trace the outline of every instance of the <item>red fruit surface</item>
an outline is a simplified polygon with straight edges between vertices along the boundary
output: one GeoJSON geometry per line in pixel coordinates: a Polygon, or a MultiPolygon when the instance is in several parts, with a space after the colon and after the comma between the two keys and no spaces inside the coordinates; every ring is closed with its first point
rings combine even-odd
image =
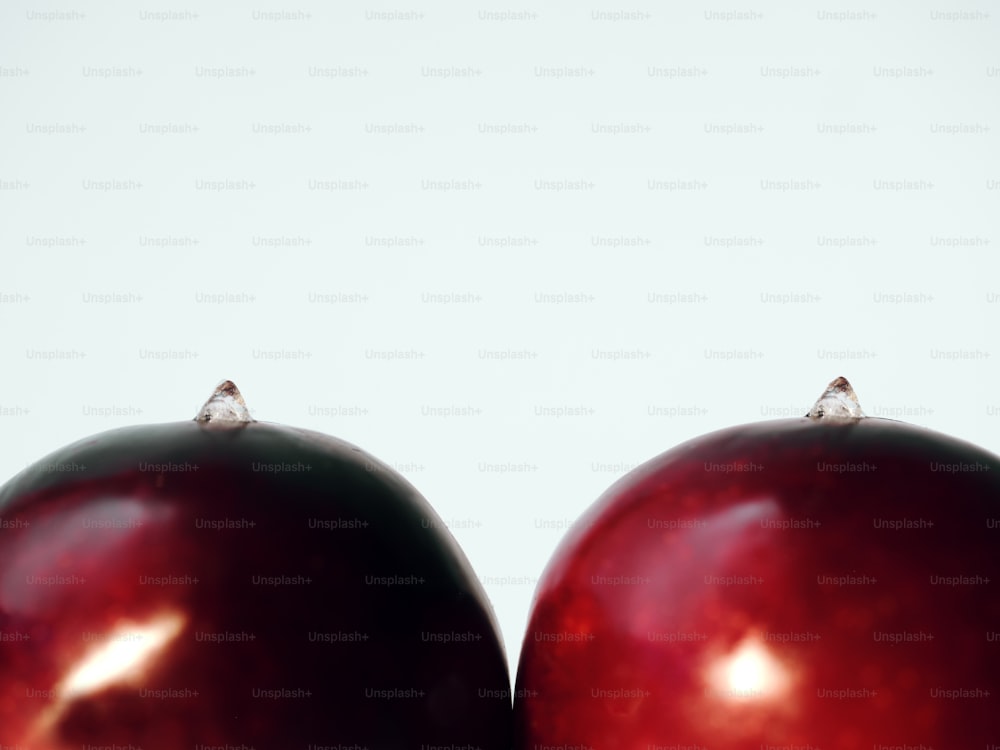
{"type": "Polygon", "coordinates": [[[548,747],[593,749],[876,750],[883,748],[990,748],[1000,742],[1000,458],[966,442],[897,421],[872,418],[803,418],[744,425],[707,434],[656,457],[618,481],[578,520],[561,543],[538,585],[522,650],[515,691],[515,748],[526,750],[548,747]]]}
{"type": "Polygon", "coordinates": [[[152,750],[378,748],[465,745],[501,750],[509,748],[510,690],[506,659],[489,602],[462,551],[425,499],[394,470],[348,443],[314,432],[260,422],[225,424],[192,421],[112,430],[68,446],[25,470],[0,490],[0,750],[152,750]]]}

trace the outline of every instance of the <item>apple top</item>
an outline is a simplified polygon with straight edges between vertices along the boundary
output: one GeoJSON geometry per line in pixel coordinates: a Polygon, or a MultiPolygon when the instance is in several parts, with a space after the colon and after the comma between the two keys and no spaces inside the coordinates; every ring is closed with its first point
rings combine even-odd
{"type": "Polygon", "coordinates": [[[853,389],[847,379],[841,376],[830,383],[805,416],[815,419],[826,418],[862,418],[866,416],[863,412],[853,389]]]}
{"type": "Polygon", "coordinates": [[[249,423],[254,421],[238,388],[231,380],[225,380],[217,386],[214,392],[201,408],[194,419],[198,422],[212,422],[249,423]]]}

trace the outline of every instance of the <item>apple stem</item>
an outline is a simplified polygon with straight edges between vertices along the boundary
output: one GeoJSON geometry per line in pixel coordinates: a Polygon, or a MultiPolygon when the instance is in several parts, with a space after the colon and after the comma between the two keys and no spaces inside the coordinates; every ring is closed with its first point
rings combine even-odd
{"type": "Polygon", "coordinates": [[[239,390],[232,381],[226,380],[218,385],[212,395],[205,403],[195,417],[195,421],[208,423],[209,422],[249,423],[254,421],[239,390]]]}
{"type": "Polygon", "coordinates": [[[861,418],[865,417],[852,386],[844,377],[838,377],[828,385],[826,389],[817,400],[811,409],[805,416],[815,419],[826,418],[861,418]]]}

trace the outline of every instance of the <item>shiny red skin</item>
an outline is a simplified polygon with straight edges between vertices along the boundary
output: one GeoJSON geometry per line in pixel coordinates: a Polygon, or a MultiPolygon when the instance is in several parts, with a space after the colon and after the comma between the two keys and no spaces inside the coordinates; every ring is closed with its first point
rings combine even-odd
{"type": "Polygon", "coordinates": [[[1000,740],[1000,458],[968,443],[896,421],[870,418],[842,422],[804,418],[758,423],[719,431],[686,443],[645,463],[612,486],[566,534],[538,585],[521,654],[515,689],[515,749],[536,750],[543,746],[600,750],[662,748],[876,750],[882,745],[933,748],[983,748],[1000,740]],[[943,583],[941,577],[981,577],[976,583],[943,583]],[[940,469],[951,464],[968,464],[961,472],[940,469]]]}
{"type": "Polygon", "coordinates": [[[63,750],[112,745],[153,750],[221,746],[276,750],[314,746],[420,749],[421,745],[455,744],[507,750],[510,743],[510,682],[498,627],[484,591],[460,548],[426,501],[397,472],[348,443],[312,432],[256,422],[233,428],[190,422],[110,431],[65,448],[18,475],[0,490],[0,747],[21,750],[63,750]],[[135,675],[70,699],[50,694],[97,646],[114,640],[121,624],[144,624],[166,612],[183,617],[183,629],[135,675]]]}

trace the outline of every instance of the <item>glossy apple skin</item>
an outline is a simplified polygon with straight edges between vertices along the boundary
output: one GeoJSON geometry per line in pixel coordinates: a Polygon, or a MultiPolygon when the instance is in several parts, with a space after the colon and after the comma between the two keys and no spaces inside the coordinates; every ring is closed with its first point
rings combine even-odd
{"type": "Polygon", "coordinates": [[[395,471],[352,445],[321,434],[259,422],[231,427],[190,422],[114,430],[73,444],[21,473],[0,490],[0,746],[22,750],[51,750],[112,745],[157,750],[223,745],[257,750],[320,747],[412,748],[448,744],[508,750],[511,724],[510,683],[505,655],[492,609],[463,552],[426,501],[395,471]],[[68,678],[100,646],[139,638],[126,629],[166,621],[182,624],[151,658],[107,686],[82,691],[68,678]]]}
{"type": "Polygon", "coordinates": [[[515,749],[532,750],[545,746],[599,750],[664,748],[876,750],[882,745],[933,748],[983,748],[1000,740],[1000,458],[973,445],[900,422],[871,418],[838,422],[805,418],[758,423],[711,433],[654,458],[618,481],[583,515],[562,540],[537,587],[515,684],[515,749]],[[975,582],[944,582],[963,575],[975,582]]]}

